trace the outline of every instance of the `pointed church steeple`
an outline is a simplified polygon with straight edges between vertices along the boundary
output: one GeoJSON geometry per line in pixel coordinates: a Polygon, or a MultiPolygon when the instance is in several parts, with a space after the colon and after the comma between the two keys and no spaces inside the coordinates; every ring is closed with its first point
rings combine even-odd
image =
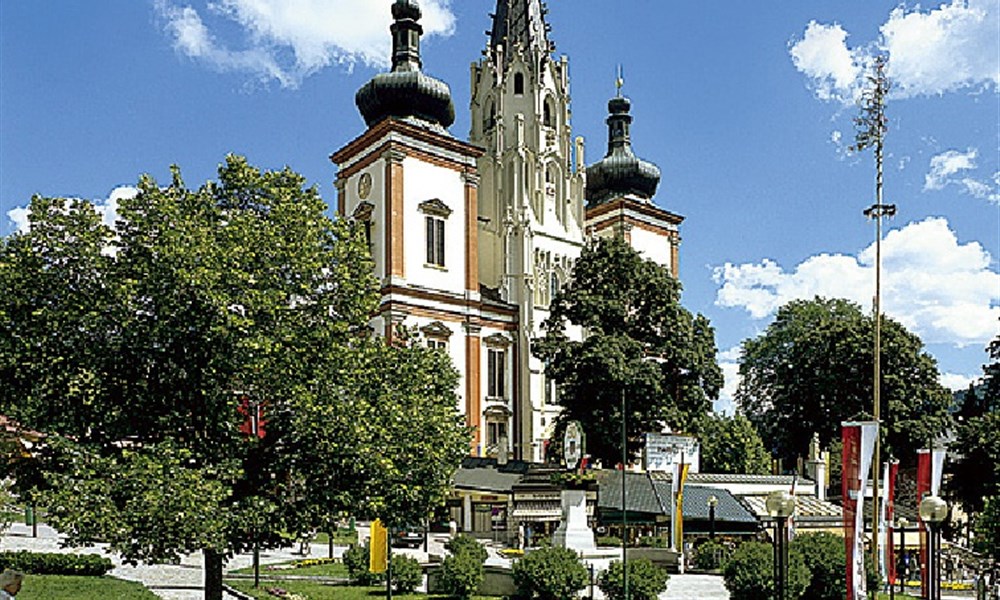
{"type": "Polygon", "coordinates": [[[490,34],[490,47],[495,49],[499,44],[507,48],[513,48],[519,46],[523,48],[537,48],[546,53],[551,52],[553,48],[548,38],[549,27],[543,19],[548,10],[540,0],[497,0],[496,9],[493,15],[493,25],[490,34]]]}
{"type": "Polygon", "coordinates": [[[392,71],[379,74],[359,89],[356,95],[356,104],[369,128],[387,117],[412,118],[434,126],[447,128],[454,122],[455,114],[448,84],[422,73],[419,41],[423,30],[419,22],[421,12],[415,0],[396,0],[391,8],[394,21],[390,29],[392,36],[392,71]]]}

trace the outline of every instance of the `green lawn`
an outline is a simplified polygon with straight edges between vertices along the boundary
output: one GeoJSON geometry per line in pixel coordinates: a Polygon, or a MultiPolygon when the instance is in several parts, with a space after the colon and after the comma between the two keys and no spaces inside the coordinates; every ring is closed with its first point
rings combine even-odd
{"type": "Polygon", "coordinates": [[[105,600],[109,599],[122,600],[158,600],[157,596],[138,583],[125,581],[109,577],[95,577],[28,574],[25,578],[21,592],[17,596],[18,600],[105,600]]]}
{"type": "MultiPolygon", "coordinates": [[[[268,566],[279,566],[292,564],[294,563],[280,563],[276,565],[271,565],[261,566],[260,573],[263,578],[271,575],[278,576],[286,575],[303,576],[311,576],[341,578],[346,578],[348,574],[346,567],[340,562],[317,565],[308,566],[291,569],[269,569],[268,566]]],[[[253,574],[253,567],[247,567],[231,571],[232,573],[245,574],[253,574]]]]}
{"type": "MultiPolygon", "coordinates": [[[[261,582],[259,589],[254,589],[251,581],[239,580],[227,580],[226,583],[236,589],[261,600],[273,600],[274,596],[265,591],[269,588],[278,587],[289,592],[307,596],[311,600],[371,600],[385,596],[385,587],[335,586],[305,581],[261,582]]],[[[437,600],[448,598],[447,596],[429,596],[422,594],[408,594],[402,595],[393,593],[393,600],[437,600]]],[[[472,600],[499,600],[499,597],[477,597],[472,600]]]]}
{"type": "MultiPolygon", "coordinates": [[[[353,532],[346,528],[340,528],[334,535],[334,545],[341,546],[347,546],[359,544],[358,535],[356,530],[353,532]]],[[[329,535],[325,532],[318,532],[312,542],[319,544],[327,544],[329,540],[329,535]]]]}
{"type": "MultiPolygon", "coordinates": [[[[902,594],[897,591],[896,590],[894,598],[897,600],[919,600],[918,596],[913,596],[906,594],[902,594]]],[[[887,593],[878,593],[878,600],[889,600],[891,596],[887,593]]]]}

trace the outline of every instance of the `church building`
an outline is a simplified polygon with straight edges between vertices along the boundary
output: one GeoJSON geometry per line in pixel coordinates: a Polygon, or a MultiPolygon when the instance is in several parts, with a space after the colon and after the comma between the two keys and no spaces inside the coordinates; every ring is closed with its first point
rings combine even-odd
{"type": "Polygon", "coordinates": [[[338,214],[363,223],[381,288],[381,303],[371,325],[391,341],[400,326],[420,332],[420,342],[448,354],[460,375],[460,411],[474,429],[472,455],[541,462],[559,411],[555,386],[544,377],[544,365],[530,353],[553,298],[568,278],[588,237],[619,235],[647,257],[678,273],[679,226],[683,218],[652,203],[661,173],[656,166],[635,156],[630,144],[630,101],[619,94],[608,102],[608,149],[605,158],[586,167],[582,137],[573,138],[570,122],[569,63],[566,55],[555,59],[541,0],[497,0],[488,44],[481,59],[471,64],[471,125],[467,142],[448,132],[456,116],[448,85],[424,72],[420,54],[421,12],[415,0],[397,0],[392,4],[392,71],[377,75],[356,93],[356,103],[368,129],[330,156],[337,167],[338,214]]]}

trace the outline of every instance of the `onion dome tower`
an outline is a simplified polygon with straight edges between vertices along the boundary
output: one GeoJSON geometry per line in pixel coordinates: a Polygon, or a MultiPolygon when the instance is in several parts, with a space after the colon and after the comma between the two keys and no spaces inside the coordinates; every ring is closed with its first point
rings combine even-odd
{"type": "Polygon", "coordinates": [[[619,94],[608,102],[609,115],[606,121],[609,131],[608,151],[604,159],[586,168],[586,199],[589,206],[594,206],[615,198],[629,196],[648,201],[654,196],[660,180],[660,171],[657,166],[636,156],[632,150],[630,138],[630,128],[633,118],[630,113],[630,101],[619,94]]]}
{"type": "Polygon", "coordinates": [[[415,0],[396,0],[391,8],[394,21],[390,28],[392,35],[392,68],[390,72],[378,74],[356,93],[356,104],[369,128],[387,117],[416,120],[446,129],[454,122],[455,114],[449,87],[446,83],[421,72],[420,40],[423,30],[419,23],[422,13],[415,0]]]}

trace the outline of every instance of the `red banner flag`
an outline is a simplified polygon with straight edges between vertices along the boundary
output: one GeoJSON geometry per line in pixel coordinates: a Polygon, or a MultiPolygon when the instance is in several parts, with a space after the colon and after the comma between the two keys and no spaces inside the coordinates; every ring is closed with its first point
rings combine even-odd
{"type": "Polygon", "coordinates": [[[846,600],[862,600],[867,598],[865,587],[863,524],[863,505],[865,498],[868,477],[871,465],[875,439],[878,434],[878,424],[874,422],[843,422],[842,427],[842,487],[843,521],[845,533],[847,593],[846,600]]]}

